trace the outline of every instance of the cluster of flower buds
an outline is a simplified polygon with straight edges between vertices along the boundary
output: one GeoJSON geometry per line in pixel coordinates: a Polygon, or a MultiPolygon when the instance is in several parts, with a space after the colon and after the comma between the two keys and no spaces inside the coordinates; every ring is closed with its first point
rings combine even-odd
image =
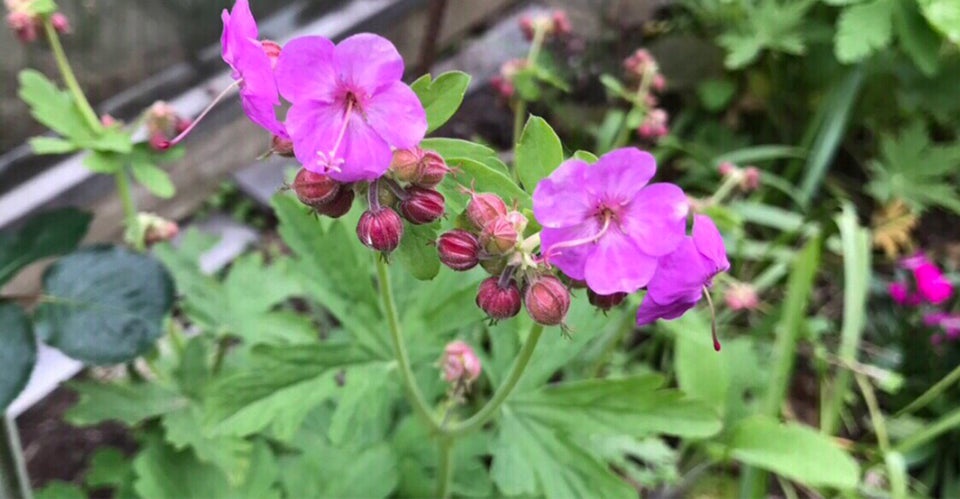
{"type": "Polygon", "coordinates": [[[668,113],[663,109],[658,107],[659,101],[657,95],[665,90],[666,82],[657,62],[650,52],[645,49],[637,49],[634,53],[624,60],[623,65],[628,80],[635,81],[637,86],[637,104],[642,106],[645,111],[645,117],[638,129],[638,134],[642,139],[654,141],[668,134],[668,113]]]}
{"type": "MultiPolygon", "coordinates": [[[[37,13],[34,7],[35,0],[5,0],[5,5],[8,11],[6,19],[7,25],[14,33],[17,39],[23,43],[30,43],[37,39],[39,32],[43,30],[43,17],[37,13]]],[[[70,22],[66,16],[58,11],[49,16],[51,25],[59,34],[66,34],[71,32],[70,22]]]]}
{"type": "Polygon", "coordinates": [[[495,193],[472,193],[463,215],[464,228],[454,229],[441,235],[437,242],[439,256],[442,263],[455,271],[467,271],[479,265],[492,276],[480,283],[476,300],[477,305],[494,321],[506,319],[517,315],[523,305],[536,322],[546,325],[562,325],[570,304],[570,293],[560,280],[538,268],[528,249],[521,244],[529,220],[521,212],[509,209],[506,203],[495,193]]]}
{"type": "Polygon", "coordinates": [[[318,214],[328,216],[332,218],[338,218],[346,214],[351,208],[355,195],[352,185],[338,182],[323,174],[312,172],[302,168],[298,172],[291,186],[300,202],[310,207],[318,214]]]}
{"type": "Polygon", "coordinates": [[[171,139],[189,128],[192,122],[188,119],[178,114],[175,109],[166,102],[162,101],[157,101],[149,107],[145,113],[145,125],[148,135],[148,143],[151,148],[158,151],[162,151],[169,148],[171,139]]]}
{"type": "Polygon", "coordinates": [[[565,10],[556,10],[551,12],[522,16],[519,22],[521,30],[524,36],[527,41],[533,41],[535,37],[536,32],[540,31],[545,38],[553,36],[562,37],[569,35],[572,31],[572,26],[565,10]]]}
{"type": "Polygon", "coordinates": [[[491,78],[491,85],[498,94],[503,98],[509,100],[514,96],[516,89],[515,90],[514,80],[517,74],[528,67],[528,63],[526,59],[511,59],[502,64],[498,75],[491,78]]]}
{"type": "Polygon", "coordinates": [[[752,192],[759,188],[761,177],[759,169],[753,166],[749,166],[742,168],[728,162],[723,162],[718,167],[718,171],[723,178],[732,178],[737,182],[739,189],[743,192],[752,192]]]}
{"type": "Polygon", "coordinates": [[[668,115],[666,111],[660,108],[653,108],[648,111],[643,121],[638,129],[638,133],[641,138],[648,140],[656,140],[669,134],[668,123],[668,115]]]}

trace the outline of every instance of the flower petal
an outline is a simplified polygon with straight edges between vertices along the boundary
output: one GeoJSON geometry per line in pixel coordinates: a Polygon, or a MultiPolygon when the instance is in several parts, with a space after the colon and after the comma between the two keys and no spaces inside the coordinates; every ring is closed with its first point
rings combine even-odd
{"type": "Polygon", "coordinates": [[[536,220],[544,227],[557,228],[579,225],[592,216],[591,210],[595,208],[594,198],[583,187],[588,180],[590,168],[589,163],[576,159],[571,159],[563,162],[550,176],[540,181],[533,192],[533,209],[536,220]]]}
{"type": "Polygon", "coordinates": [[[383,87],[401,79],[404,71],[404,64],[402,58],[395,47],[389,40],[377,35],[366,33],[349,36],[335,46],[334,57],[340,81],[356,90],[363,89],[369,98],[379,92],[383,87]]]}
{"type": "Polygon", "coordinates": [[[627,207],[620,223],[621,228],[645,255],[662,256],[674,250],[685,236],[685,227],[689,204],[683,191],[675,185],[667,183],[658,183],[645,186],[627,207]]]}
{"type": "Polygon", "coordinates": [[[364,106],[367,122],[386,142],[396,148],[402,149],[414,147],[423,139],[427,129],[426,113],[418,97],[407,85],[398,80],[384,87],[367,101],[364,106]]]}
{"type": "Polygon", "coordinates": [[[713,221],[708,216],[699,214],[694,217],[693,234],[693,241],[699,253],[713,264],[713,274],[728,270],[730,266],[727,256],[725,246],[722,237],[713,221]]]}
{"type": "Polygon", "coordinates": [[[652,155],[633,147],[616,149],[602,156],[590,171],[590,182],[586,187],[598,194],[602,193],[606,199],[625,202],[635,197],[640,190],[646,185],[656,172],[656,161],[652,155]]]}
{"type": "Polygon", "coordinates": [[[541,253],[547,257],[548,263],[557,267],[568,276],[574,279],[583,280],[586,259],[597,245],[591,241],[583,244],[568,247],[554,248],[554,246],[565,242],[591,238],[599,232],[601,226],[592,219],[578,225],[560,228],[544,228],[541,233],[541,253]]]}
{"type": "Polygon", "coordinates": [[[345,162],[342,166],[340,172],[332,172],[328,175],[335,180],[342,182],[367,181],[373,180],[383,175],[388,169],[392,159],[392,152],[388,143],[371,127],[358,114],[354,114],[349,123],[340,147],[341,154],[345,162]]]}
{"type": "Polygon", "coordinates": [[[648,256],[638,249],[631,240],[616,229],[611,228],[599,241],[594,249],[587,258],[584,270],[584,277],[587,284],[597,294],[607,295],[619,292],[631,293],[646,285],[654,274],[657,268],[656,258],[648,256]]]}
{"type": "Polygon", "coordinates": [[[659,303],[669,303],[675,301],[695,301],[702,294],[702,288],[706,282],[713,274],[710,270],[705,268],[704,259],[697,250],[691,237],[685,237],[673,252],[659,259],[656,273],[648,284],[648,296],[654,299],[659,303]]]}
{"type": "Polygon", "coordinates": [[[297,159],[306,169],[318,173],[326,173],[325,165],[320,159],[320,152],[326,153],[330,151],[338,136],[341,128],[344,124],[343,117],[344,111],[341,105],[316,101],[303,101],[290,107],[286,117],[285,126],[294,144],[294,152],[297,159]]]}
{"type": "Polygon", "coordinates": [[[233,66],[235,58],[235,52],[238,43],[247,40],[258,40],[259,36],[258,29],[247,0],[237,0],[231,12],[228,13],[226,9],[222,10],[221,18],[224,25],[221,37],[222,55],[224,61],[233,66]]]}
{"type": "Polygon", "coordinates": [[[669,320],[677,318],[696,305],[697,301],[677,301],[661,304],[657,302],[648,294],[644,299],[637,311],[636,323],[639,326],[650,324],[660,319],[669,320]]]}
{"type": "Polygon", "coordinates": [[[285,138],[289,137],[283,125],[276,117],[276,107],[279,103],[277,100],[254,94],[246,94],[241,90],[241,104],[247,117],[252,121],[275,135],[285,138]]]}
{"type": "Polygon", "coordinates": [[[292,40],[283,47],[276,66],[276,80],[281,94],[289,101],[293,103],[309,100],[315,100],[330,103],[336,99],[340,85],[337,77],[334,60],[334,44],[329,40],[320,36],[304,36],[292,40]]]}

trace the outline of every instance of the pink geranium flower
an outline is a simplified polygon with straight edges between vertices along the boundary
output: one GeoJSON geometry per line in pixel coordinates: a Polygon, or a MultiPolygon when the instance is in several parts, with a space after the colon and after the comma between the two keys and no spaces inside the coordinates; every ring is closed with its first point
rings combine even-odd
{"type": "Polygon", "coordinates": [[[935,264],[928,262],[916,267],[913,271],[917,286],[917,290],[920,296],[926,301],[934,305],[942,303],[950,298],[953,292],[953,285],[944,275],[935,264]]]}
{"type": "Polygon", "coordinates": [[[415,147],[425,135],[427,125],[425,112],[415,93],[401,81],[405,64],[396,49],[388,40],[374,34],[360,34],[349,37],[335,46],[330,40],[316,36],[297,38],[285,46],[277,65],[277,80],[281,94],[292,103],[285,124],[294,144],[294,154],[307,170],[328,175],[338,181],[347,182],[377,179],[389,168],[392,156],[391,147],[402,149],[415,147]]]}
{"type": "Polygon", "coordinates": [[[261,42],[256,22],[253,17],[247,0],[237,0],[231,12],[223,11],[221,16],[224,24],[221,40],[223,60],[233,68],[232,78],[239,84],[242,107],[251,120],[275,135],[286,138],[287,134],[284,127],[276,117],[276,107],[280,105],[279,95],[273,69],[273,64],[265,49],[276,51],[276,45],[272,42],[261,42]]]}
{"type": "Polygon", "coordinates": [[[675,319],[696,305],[716,274],[730,269],[722,237],[711,219],[704,215],[696,215],[694,219],[693,234],[684,238],[675,251],[661,258],[655,274],[648,285],[648,291],[637,313],[637,325],[645,325],[660,319],[675,319]]]}
{"type": "Polygon", "coordinates": [[[585,281],[594,292],[603,295],[634,292],[649,282],[657,267],[657,260],[677,248],[685,235],[685,221],[689,208],[686,196],[677,185],[665,183],[647,184],[657,170],[653,156],[636,148],[623,148],[605,154],[594,166],[577,159],[570,159],[537,185],[533,197],[534,216],[542,226],[541,247],[545,258],[573,279],[585,281]]]}

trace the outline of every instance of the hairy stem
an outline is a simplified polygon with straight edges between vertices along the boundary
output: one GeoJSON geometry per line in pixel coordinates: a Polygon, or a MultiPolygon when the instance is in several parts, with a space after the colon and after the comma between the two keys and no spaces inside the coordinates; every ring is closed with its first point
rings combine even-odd
{"type": "Polygon", "coordinates": [[[49,44],[52,50],[59,70],[63,78],[64,82],[87,123],[93,131],[100,131],[102,127],[101,123],[96,113],[88,101],[77,80],[66,56],[62,45],[50,19],[46,17],[43,22],[44,29],[49,44]]]}
{"type": "Polygon", "coordinates": [[[532,329],[516,360],[508,376],[485,406],[470,418],[442,430],[448,436],[459,436],[480,428],[496,414],[503,402],[507,399],[522,377],[536,348],[544,329],[544,325],[536,324],[532,329]]]}
{"type": "Polygon", "coordinates": [[[443,499],[450,497],[453,478],[454,466],[454,457],[453,453],[454,439],[447,437],[441,437],[438,443],[439,451],[439,464],[437,474],[437,492],[436,497],[443,499]]]}
{"type": "Polygon", "coordinates": [[[425,401],[423,395],[416,382],[411,366],[409,358],[403,339],[387,266],[383,259],[378,256],[376,260],[380,294],[387,320],[390,334],[394,349],[394,353],[399,367],[401,378],[407,397],[415,412],[432,431],[440,430],[440,426],[425,401]]]}

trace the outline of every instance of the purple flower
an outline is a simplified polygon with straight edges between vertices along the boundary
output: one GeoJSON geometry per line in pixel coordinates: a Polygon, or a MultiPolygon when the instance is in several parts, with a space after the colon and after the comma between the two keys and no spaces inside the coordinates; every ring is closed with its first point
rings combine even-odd
{"type": "Polygon", "coordinates": [[[275,108],[280,105],[280,101],[272,63],[259,38],[258,28],[250,10],[248,0],[237,0],[231,12],[223,11],[221,16],[224,26],[221,38],[223,60],[233,68],[232,78],[241,86],[239,92],[243,109],[250,120],[276,135],[287,139],[287,134],[283,126],[277,118],[275,108]]]}
{"type": "Polygon", "coordinates": [[[960,316],[943,312],[935,312],[924,315],[923,321],[926,326],[941,328],[946,338],[950,340],[955,340],[960,338],[960,316]]]}
{"type": "Polygon", "coordinates": [[[326,174],[338,181],[347,182],[377,179],[388,169],[392,158],[391,146],[398,149],[413,148],[424,138],[427,126],[425,111],[415,93],[401,81],[404,70],[403,60],[395,48],[388,40],[374,34],[360,34],[349,37],[336,45],[322,37],[312,36],[295,39],[285,46],[277,65],[277,79],[281,94],[293,104],[286,117],[286,127],[293,141],[296,158],[309,170],[326,174]]]}
{"type": "Polygon", "coordinates": [[[533,198],[534,215],[542,226],[541,247],[545,258],[573,279],[585,281],[596,294],[608,295],[620,292],[631,293],[646,285],[656,271],[658,258],[673,251],[684,238],[685,221],[689,208],[686,196],[678,186],[666,183],[647,184],[657,170],[653,156],[636,148],[623,148],[607,153],[594,166],[577,159],[570,159],[537,185],[533,198]]]}
{"type": "Polygon", "coordinates": [[[675,319],[697,304],[704,291],[704,287],[709,287],[715,275],[729,269],[729,264],[721,235],[710,218],[704,215],[695,215],[694,220],[693,233],[692,237],[685,237],[675,251],[661,258],[655,274],[648,285],[648,291],[637,313],[637,325],[645,325],[660,319],[675,319]]]}

